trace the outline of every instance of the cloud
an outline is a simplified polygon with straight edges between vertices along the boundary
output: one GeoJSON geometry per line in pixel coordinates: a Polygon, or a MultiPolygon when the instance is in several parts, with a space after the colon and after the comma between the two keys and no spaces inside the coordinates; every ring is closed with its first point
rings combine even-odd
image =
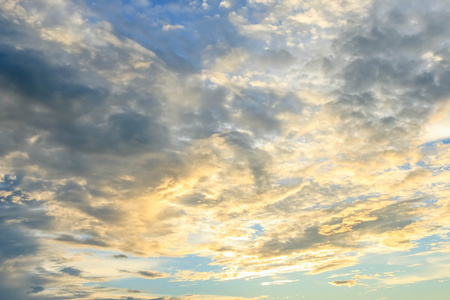
{"type": "Polygon", "coordinates": [[[83,271],[79,269],[71,267],[66,267],[62,269],[61,268],[61,272],[67,274],[71,276],[77,277],[81,277],[80,276],[83,271]]]}
{"type": "MultiPolygon", "coordinates": [[[[1,1],[0,30],[0,233],[0,286],[5,297],[22,300],[30,298],[119,299],[129,297],[127,289],[91,287],[87,283],[110,281],[132,277],[152,279],[173,277],[173,282],[188,281],[246,279],[296,272],[313,275],[362,264],[366,255],[420,250],[425,238],[447,239],[450,210],[448,186],[449,146],[444,133],[433,127],[446,117],[450,92],[448,8],[439,0],[413,5],[407,1],[279,1],[191,1],[189,5],[170,1],[82,2],[1,1]],[[192,256],[211,259],[207,271],[184,265],[168,266],[171,257],[187,262],[192,256]],[[160,258],[160,265],[140,265],[144,259],[160,258]]],[[[408,282],[449,277],[443,270],[433,269],[429,278],[416,274],[392,282],[408,282]]],[[[350,280],[332,281],[332,285],[351,286],[368,277],[360,275],[350,280]]],[[[167,297],[142,293],[141,299],[172,299],[167,297]]],[[[179,299],[203,299],[219,297],[191,295],[179,299]]],[[[292,281],[263,282],[269,286],[292,281]]]]}
{"type": "Polygon", "coordinates": [[[30,290],[29,289],[28,293],[33,294],[41,292],[44,290],[45,290],[45,288],[41,286],[32,286],[30,290]]]}
{"type": "Polygon", "coordinates": [[[83,245],[97,246],[104,247],[108,246],[108,244],[100,240],[98,240],[94,238],[85,238],[79,239],[70,235],[65,234],[60,236],[55,239],[57,241],[67,242],[76,244],[83,245]]]}
{"type": "Polygon", "coordinates": [[[278,285],[285,285],[283,284],[299,281],[297,280],[279,280],[275,281],[269,282],[264,282],[260,283],[261,286],[278,285]]]}
{"type": "Polygon", "coordinates": [[[182,25],[164,25],[162,30],[165,31],[171,30],[184,29],[184,26],[182,25]]]}
{"type": "Polygon", "coordinates": [[[143,278],[150,279],[156,279],[170,277],[170,275],[166,273],[153,271],[137,271],[135,272],[121,269],[120,272],[124,273],[128,273],[137,275],[143,278]]]}
{"type": "Polygon", "coordinates": [[[141,276],[141,277],[153,279],[162,278],[168,277],[169,275],[165,273],[154,272],[150,271],[139,271],[137,274],[141,276]]]}
{"type": "Polygon", "coordinates": [[[212,278],[213,278],[214,274],[213,272],[198,272],[187,270],[181,270],[183,271],[179,271],[173,276],[175,277],[174,281],[191,281],[208,280],[212,278]]]}
{"type": "Polygon", "coordinates": [[[354,280],[345,280],[339,281],[341,280],[335,280],[337,281],[333,281],[329,283],[336,286],[346,286],[351,287],[355,285],[356,283],[356,281],[354,280]]]}

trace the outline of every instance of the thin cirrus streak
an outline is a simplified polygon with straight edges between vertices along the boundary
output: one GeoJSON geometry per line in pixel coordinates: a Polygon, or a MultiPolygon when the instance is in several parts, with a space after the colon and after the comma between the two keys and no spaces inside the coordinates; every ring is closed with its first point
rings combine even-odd
{"type": "Polygon", "coordinates": [[[449,10],[445,0],[418,1],[232,0],[157,1],[141,0],[107,1],[0,0],[0,207],[0,298],[21,300],[74,299],[88,300],[131,299],[149,300],[252,299],[443,299],[450,276],[449,128],[450,94],[449,10]]]}

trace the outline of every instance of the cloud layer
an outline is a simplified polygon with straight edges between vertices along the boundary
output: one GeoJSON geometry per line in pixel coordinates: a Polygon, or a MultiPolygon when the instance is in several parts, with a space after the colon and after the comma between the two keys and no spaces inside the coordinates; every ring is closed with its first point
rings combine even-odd
{"type": "Polygon", "coordinates": [[[207,299],[208,295],[186,296],[103,286],[102,283],[130,278],[179,282],[274,277],[261,285],[275,285],[298,281],[275,277],[295,273],[314,275],[357,265],[369,255],[413,251],[424,252],[428,237],[437,239],[428,262],[430,276],[425,278],[419,273],[392,279],[372,275],[344,276],[330,282],[334,286],[353,286],[371,282],[380,285],[449,278],[449,273],[444,271],[450,262],[440,255],[447,253],[450,219],[449,184],[450,156],[446,121],[450,107],[450,29],[446,26],[450,13],[445,1],[295,1],[172,1],[38,1],[0,0],[0,36],[0,293],[11,299],[207,299]],[[201,270],[181,264],[173,267],[140,260],[147,257],[191,257],[208,257],[211,269],[201,270]]]}

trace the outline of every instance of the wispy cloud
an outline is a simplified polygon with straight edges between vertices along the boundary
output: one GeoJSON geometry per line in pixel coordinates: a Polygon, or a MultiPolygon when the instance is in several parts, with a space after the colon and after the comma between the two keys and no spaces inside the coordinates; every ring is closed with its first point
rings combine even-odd
{"type": "Polygon", "coordinates": [[[275,280],[277,281],[265,282],[260,283],[260,285],[264,286],[275,285],[285,285],[286,283],[290,283],[298,281],[299,280],[275,280]]]}

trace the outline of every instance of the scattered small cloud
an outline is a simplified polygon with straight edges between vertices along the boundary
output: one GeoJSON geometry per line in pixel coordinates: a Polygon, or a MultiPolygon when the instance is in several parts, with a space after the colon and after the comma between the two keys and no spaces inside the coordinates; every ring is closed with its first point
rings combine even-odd
{"type": "Polygon", "coordinates": [[[337,281],[333,281],[329,283],[336,286],[346,286],[351,287],[355,285],[356,283],[356,281],[354,280],[335,280],[337,281]]]}
{"type": "Polygon", "coordinates": [[[300,281],[298,280],[277,280],[279,281],[264,282],[260,283],[261,286],[278,285],[283,285],[287,283],[290,283],[300,281]]]}

